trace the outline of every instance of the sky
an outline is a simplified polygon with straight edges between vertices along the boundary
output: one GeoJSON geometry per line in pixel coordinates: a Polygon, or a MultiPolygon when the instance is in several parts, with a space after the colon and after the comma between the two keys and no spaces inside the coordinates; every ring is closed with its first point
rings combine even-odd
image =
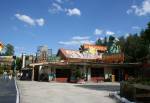
{"type": "Polygon", "coordinates": [[[53,50],[53,53],[57,53],[58,48],[74,49],[78,49],[81,44],[86,43],[94,43],[98,38],[102,39],[106,36],[112,35],[116,37],[122,36],[127,37],[130,33],[134,34],[135,33],[139,33],[142,29],[146,28],[147,23],[150,21],[150,0],[0,0],[0,42],[6,44],[11,43],[15,48],[15,55],[19,55],[22,53],[33,54],[37,51],[37,47],[42,45],[46,45],[53,50]]]}

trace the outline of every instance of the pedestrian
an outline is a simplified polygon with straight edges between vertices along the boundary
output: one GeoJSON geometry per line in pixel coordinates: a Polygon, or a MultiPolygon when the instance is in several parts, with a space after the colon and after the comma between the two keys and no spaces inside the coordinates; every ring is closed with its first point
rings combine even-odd
{"type": "Polygon", "coordinates": [[[3,79],[6,80],[7,78],[7,72],[5,70],[3,74],[3,79]]]}
{"type": "Polygon", "coordinates": [[[8,77],[10,81],[12,78],[12,74],[9,74],[9,77],[8,77]]]}

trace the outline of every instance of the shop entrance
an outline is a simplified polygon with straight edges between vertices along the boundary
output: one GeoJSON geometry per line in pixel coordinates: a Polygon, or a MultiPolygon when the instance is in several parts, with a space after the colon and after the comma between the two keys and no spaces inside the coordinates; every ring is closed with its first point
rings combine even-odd
{"type": "Polygon", "coordinates": [[[104,81],[104,68],[91,68],[91,80],[95,82],[102,81],[104,81]]]}
{"type": "Polygon", "coordinates": [[[71,70],[69,69],[56,69],[56,81],[61,82],[69,82],[70,74],[71,74],[71,70]]]}

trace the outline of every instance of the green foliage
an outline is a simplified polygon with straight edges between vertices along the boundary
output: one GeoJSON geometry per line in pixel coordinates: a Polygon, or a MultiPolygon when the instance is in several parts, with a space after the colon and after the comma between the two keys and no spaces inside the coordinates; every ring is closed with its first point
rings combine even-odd
{"type": "Polygon", "coordinates": [[[107,37],[105,37],[104,40],[100,39],[99,39],[94,43],[97,45],[107,46],[107,37]]]}
{"type": "Polygon", "coordinates": [[[22,66],[22,59],[17,57],[16,60],[16,68],[17,70],[21,70],[22,66]]]}
{"type": "Polygon", "coordinates": [[[7,44],[5,48],[6,48],[5,56],[6,54],[6,56],[10,56],[14,55],[14,46],[10,44],[7,44]]]}
{"type": "Polygon", "coordinates": [[[111,36],[110,35],[108,42],[106,36],[103,42],[101,39],[99,39],[96,41],[96,45],[103,45],[107,46],[108,52],[109,53],[117,53],[121,52],[125,54],[125,62],[144,62],[148,60],[150,60],[150,23],[149,21],[147,28],[145,30],[141,30],[140,34],[130,34],[127,38],[123,37],[123,36],[119,38],[119,41],[115,42],[113,41],[115,41],[115,37],[111,36]]]}
{"type": "Polygon", "coordinates": [[[147,47],[148,46],[144,45],[144,43],[142,39],[136,34],[135,35],[131,35],[126,39],[125,46],[125,54],[128,56],[127,61],[132,62],[136,62],[140,61],[140,59],[144,57],[148,54],[147,47]]]}
{"type": "Polygon", "coordinates": [[[122,37],[121,36],[119,40],[121,40],[117,43],[120,45],[121,49],[121,50],[125,55],[125,62],[141,62],[145,61],[145,57],[147,60],[147,57],[150,57],[150,23],[148,23],[148,27],[144,30],[141,31],[139,35],[137,34],[131,34],[126,38],[122,37]]]}
{"type": "Polygon", "coordinates": [[[98,45],[103,45],[103,41],[100,39],[98,39],[95,44],[98,45]]]}
{"type": "Polygon", "coordinates": [[[81,71],[80,69],[76,69],[75,73],[75,77],[78,79],[84,79],[84,75],[81,71]]]}

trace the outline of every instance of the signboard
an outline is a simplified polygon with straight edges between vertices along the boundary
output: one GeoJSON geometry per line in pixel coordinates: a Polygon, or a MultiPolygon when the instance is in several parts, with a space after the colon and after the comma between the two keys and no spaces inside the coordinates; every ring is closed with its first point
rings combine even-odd
{"type": "Polygon", "coordinates": [[[0,41],[0,51],[3,51],[1,50],[5,47],[4,46],[0,41]]]}
{"type": "Polygon", "coordinates": [[[96,55],[97,54],[97,50],[95,48],[91,47],[89,49],[89,53],[93,55],[96,55]]]}
{"type": "Polygon", "coordinates": [[[0,62],[12,62],[13,60],[13,56],[0,56],[0,62]]]}

